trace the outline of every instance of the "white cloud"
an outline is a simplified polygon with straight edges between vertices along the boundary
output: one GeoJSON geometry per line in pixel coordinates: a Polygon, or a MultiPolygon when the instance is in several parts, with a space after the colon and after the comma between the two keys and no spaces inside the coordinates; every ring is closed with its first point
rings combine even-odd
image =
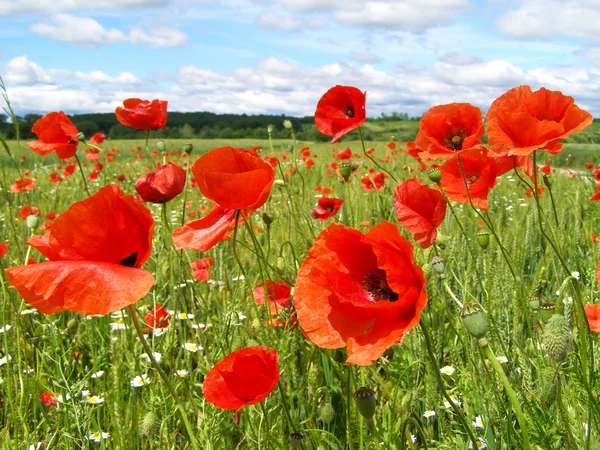
{"type": "Polygon", "coordinates": [[[53,13],[77,10],[83,11],[108,9],[112,10],[131,9],[136,9],[148,7],[153,7],[166,6],[165,3],[171,3],[170,1],[160,0],[0,0],[0,15],[24,13],[28,14],[33,13],[53,13]]]}
{"type": "Polygon", "coordinates": [[[256,20],[257,25],[263,28],[275,30],[295,32],[322,27],[325,23],[323,20],[316,19],[308,20],[302,20],[296,17],[288,15],[278,15],[267,13],[265,13],[258,16],[256,20]]]}
{"type": "Polygon", "coordinates": [[[375,53],[367,51],[363,52],[353,51],[350,53],[350,57],[354,60],[358,62],[372,64],[383,62],[383,59],[375,53]]]}
{"type": "Polygon", "coordinates": [[[6,85],[31,85],[40,83],[45,84],[52,84],[53,82],[52,78],[37,64],[27,59],[25,55],[11,59],[2,69],[2,76],[6,85]]]}
{"type": "Polygon", "coordinates": [[[511,10],[498,20],[498,26],[502,32],[520,39],[550,39],[556,36],[565,36],[600,41],[600,36],[597,25],[600,21],[600,2],[596,0],[524,0],[519,8],[511,10]]]}
{"type": "Polygon", "coordinates": [[[493,87],[504,87],[508,88],[520,84],[527,84],[536,81],[534,77],[527,73],[523,70],[503,60],[497,60],[486,62],[475,61],[469,64],[459,60],[458,63],[452,64],[448,62],[439,61],[433,64],[431,71],[434,76],[448,84],[454,85],[478,87],[482,86],[493,87]]]}
{"type": "Polygon", "coordinates": [[[173,28],[161,26],[152,28],[149,33],[138,27],[132,28],[128,34],[118,29],[105,29],[103,25],[91,18],[74,16],[69,14],[56,14],[50,17],[49,22],[32,24],[29,29],[35,33],[53,40],[83,46],[98,46],[112,44],[137,44],[155,47],[179,47],[187,41],[187,35],[179,30],[173,28]]]}

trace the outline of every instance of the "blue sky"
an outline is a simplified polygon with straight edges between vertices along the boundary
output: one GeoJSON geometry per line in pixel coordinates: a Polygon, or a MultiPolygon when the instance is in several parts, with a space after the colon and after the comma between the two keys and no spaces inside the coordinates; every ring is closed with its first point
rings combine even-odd
{"type": "Polygon", "coordinates": [[[335,84],[352,85],[367,91],[367,109],[370,116],[399,111],[419,116],[433,105],[454,102],[470,102],[486,110],[493,99],[520,83],[562,91],[596,116],[600,116],[600,36],[595,25],[600,22],[600,0],[135,0],[0,0],[0,71],[16,112],[110,112],[128,97],[168,99],[170,111],[201,111],[311,115],[320,96],[335,84]]]}

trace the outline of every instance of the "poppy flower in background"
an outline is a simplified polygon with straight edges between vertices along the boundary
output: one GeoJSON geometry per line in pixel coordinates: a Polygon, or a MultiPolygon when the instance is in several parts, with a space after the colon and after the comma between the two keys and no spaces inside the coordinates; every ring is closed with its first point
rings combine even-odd
{"type": "Polygon", "coordinates": [[[135,189],[144,202],[149,202],[158,204],[170,201],[182,192],[185,186],[186,174],[185,170],[175,164],[169,162],[165,165],[159,167],[153,171],[145,174],[138,178],[135,184],[135,189]]]}
{"type": "Polygon", "coordinates": [[[342,150],[337,152],[335,156],[336,159],[342,160],[346,160],[351,158],[352,156],[352,152],[350,148],[346,148],[342,150]]]}
{"type": "Polygon", "coordinates": [[[524,85],[509,90],[494,101],[488,111],[486,116],[488,140],[490,149],[498,155],[517,155],[526,156],[538,149],[542,149],[551,153],[559,153],[562,149],[561,140],[573,133],[582,130],[591,124],[593,120],[592,115],[576,106],[572,97],[566,96],[559,91],[552,91],[542,88],[537,91],[533,92],[530,86],[524,85]]]}
{"type": "Polygon", "coordinates": [[[27,178],[22,178],[24,179],[16,179],[15,183],[10,186],[10,190],[12,193],[16,193],[28,191],[33,189],[37,186],[36,185],[31,179],[27,178]]]}
{"type": "Polygon", "coordinates": [[[263,205],[268,198],[274,179],[273,168],[254,153],[241,148],[223,147],[214,149],[204,154],[196,160],[192,167],[192,171],[198,187],[203,195],[217,204],[205,217],[187,223],[173,232],[173,240],[177,249],[188,248],[204,252],[208,250],[218,242],[225,237],[226,233],[235,227],[235,220],[236,210],[242,210],[242,215],[249,213],[263,205]]]}
{"type": "Polygon", "coordinates": [[[7,252],[9,247],[9,244],[5,243],[0,243],[0,258],[4,256],[7,252]]]}
{"type": "Polygon", "coordinates": [[[498,170],[494,158],[490,157],[486,149],[472,149],[460,155],[461,160],[464,173],[464,180],[457,157],[447,160],[440,168],[442,175],[440,183],[446,194],[449,199],[457,202],[468,203],[470,197],[473,204],[483,210],[487,210],[487,199],[489,190],[495,186],[498,170]],[[465,185],[465,179],[469,190],[468,194],[465,185]]]}
{"type": "Polygon", "coordinates": [[[383,189],[386,176],[385,172],[381,172],[376,174],[367,174],[361,178],[361,185],[364,190],[368,192],[372,192],[376,191],[383,189]]]}
{"type": "Polygon", "coordinates": [[[397,227],[389,222],[384,222],[375,226],[365,234],[343,225],[332,224],[317,237],[298,273],[294,290],[294,302],[299,323],[307,338],[320,347],[332,349],[347,346],[348,356],[346,364],[369,365],[383,355],[384,351],[401,340],[405,333],[419,323],[420,314],[427,302],[423,272],[414,262],[412,245],[400,235],[397,227]]]}
{"type": "Polygon", "coordinates": [[[596,332],[600,332],[600,304],[587,304],[583,306],[589,323],[590,330],[596,332]]]}
{"type": "Polygon", "coordinates": [[[600,184],[596,184],[596,191],[593,195],[589,197],[589,200],[596,201],[600,200],[600,184]]]}
{"type": "Polygon", "coordinates": [[[34,215],[39,217],[40,215],[40,211],[38,207],[32,207],[28,205],[25,205],[20,209],[18,215],[17,213],[17,217],[19,217],[23,220],[26,220],[28,215],[34,215]]]}
{"type": "Polygon", "coordinates": [[[210,269],[213,265],[213,259],[210,257],[206,257],[194,261],[188,265],[193,269],[192,277],[199,281],[208,281],[210,278],[210,269]]]}
{"type": "Polygon", "coordinates": [[[209,371],[204,380],[202,387],[203,394],[208,402],[219,408],[227,410],[236,410],[235,420],[237,424],[239,411],[244,407],[256,404],[267,398],[279,381],[280,374],[278,364],[278,354],[276,350],[260,346],[255,346],[236,350],[222,359],[209,371]]]}
{"type": "Polygon", "coordinates": [[[145,316],[144,320],[147,325],[152,329],[161,328],[166,328],[169,323],[169,313],[165,310],[157,303],[150,312],[145,316]]]}
{"type": "MultiPolygon", "coordinates": [[[[269,309],[272,315],[276,315],[280,310],[292,308],[292,304],[290,300],[291,294],[291,288],[285,281],[282,283],[278,283],[271,280],[266,280],[267,288],[267,293],[270,301],[269,304],[269,309]]],[[[253,288],[253,297],[256,304],[263,305],[265,300],[263,284],[262,283],[253,288]]]]}
{"type": "Polygon", "coordinates": [[[62,173],[65,177],[69,177],[75,172],[76,168],[75,163],[67,165],[62,171],[62,173]]]}
{"type": "Polygon", "coordinates": [[[33,236],[26,242],[50,260],[39,264],[14,267],[5,270],[9,283],[14,286],[26,302],[43,313],[50,314],[65,310],[87,314],[106,314],[123,308],[137,301],[148,293],[154,282],[154,278],[149,272],[139,268],[150,258],[154,222],[150,211],[144,206],[136,202],[133,196],[125,195],[117,185],[112,184],[101,188],[91,197],[73,204],[55,220],[50,230],[46,234],[33,236]]]}
{"type": "Polygon", "coordinates": [[[66,115],[63,111],[47,114],[35,122],[31,131],[37,136],[39,140],[34,142],[29,142],[28,145],[34,152],[42,156],[50,155],[54,150],[60,159],[68,159],[76,154],[78,142],[77,135],[79,132],[76,127],[66,115]]]}
{"type": "Polygon", "coordinates": [[[336,198],[321,197],[317,201],[317,207],[313,207],[311,217],[321,222],[332,217],[336,215],[344,201],[344,200],[336,198]]]}
{"type": "Polygon", "coordinates": [[[58,406],[57,397],[57,395],[53,393],[49,392],[44,392],[40,394],[40,401],[46,406],[51,406],[55,407],[58,406]]]}
{"type": "Polygon", "coordinates": [[[91,136],[90,141],[92,144],[97,145],[101,144],[105,140],[106,136],[103,133],[97,132],[95,134],[91,136]]]}
{"type": "Polygon", "coordinates": [[[167,101],[157,99],[150,101],[137,98],[130,98],[123,101],[123,107],[120,106],[115,109],[116,118],[122,125],[134,128],[142,131],[162,129],[166,125],[167,119],[167,101]]]}
{"type": "Polygon", "coordinates": [[[364,93],[355,87],[337,85],[329,90],[322,96],[317,105],[314,117],[317,129],[322,133],[328,136],[333,136],[331,143],[335,143],[342,136],[361,125],[366,119],[366,92],[364,93]]]}
{"type": "Polygon", "coordinates": [[[442,193],[423,184],[413,178],[402,182],[394,189],[394,208],[398,222],[412,234],[415,240],[420,244],[422,248],[428,248],[433,244],[437,236],[437,228],[441,225],[445,218],[446,210],[446,201],[442,193]]]}
{"type": "Polygon", "coordinates": [[[478,148],[483,147],[480,139],[484,134],[484,129],[481,110],[468,103],[454,103],[436,106],[429,109],[421,119],[419,130],[415,139],[415,146],[423,150],[419,155],[421,159],[426,160],[451,157],[472,148],[478,148]]]}

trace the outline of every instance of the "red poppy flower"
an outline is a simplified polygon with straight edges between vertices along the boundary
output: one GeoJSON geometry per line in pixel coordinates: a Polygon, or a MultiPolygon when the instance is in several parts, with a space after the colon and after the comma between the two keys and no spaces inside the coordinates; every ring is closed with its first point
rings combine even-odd
{"type": "Polygon", "coordinates": [[[56,219],[49,232],[43,235],[32,236],[27,242],[50,260],[31,266],[27,265],[6,269],[7,278],[27,303],[46,315],[66,310],[88,314],[105,314],[118,310],[135,302],[147,294],[154,282],[153,275],[139,267],[150,257],[153,228],[154,224],[150,211],[129,195],[124,195],[118,185],[107,185],[89,198],[75,203],[56,219]]]}
{"type": "Polygon", "coordinates": [[[154,329],[157,328],[166,328],[169,323],[169,313],[165,310],[157,303],[150,312],[145,316],[144,320],[149,327],[154,329]]]}
{"type": "Polygon", "coordinates": [[[585,304],[584,307],[588,322],[589,322],[590,330],[596,332],[600,332],[600,304],[585,304]]]}
{"type": "Polygon", "coordinates": [[[135,189],[144,202],[159,203],[164,203],[170,201],[182,192],[185,186],[186,174],[185,170],[175,164],[169,163],[141,176],[135,183],[135,189]]]}
{"type": "Polygon", "coordinates": [[[363,93],[355,87],[337,85],[326,92],[319,101],[315,113],[315,123],[318,130],[322,133],[328,136],[333,136],[332,143],[334,143],[341,137],[352,130],[360,126],[366,119],[366,92],[363,93]]]}
{"type": "Polygon", "coordinates": [[[592,169],[594,168],[594,164],[589,162],[587,162],[586,161],[585,166],[588,169],[592,169]]]}
{"type": "Polygon", "coordinates": [[[13,183],[10,187],[10,191],[13,193],[23,192],[28,191],[33,189],[37,186],[36,185],[32,180],[28,178],[23,178],[25,179],[17,179],[14,184],[13,183]]]}
{"type": "Polygon", "coordinates": [[[351,158],[352,156],[352,152],[350,148],[346,148],[342,150],[337,152],[335,156],[336,159],[342,160],[346,160],[351,158]]]}
{"type": "Polygon", "coordinates": [[[90,141],[92,144],[97,145],[101,144],[105,140],[106,136],[103,133],[97,132],[95,134],[91,136],[90,141]]]}
{"type": "Polygon", "coordinates": [[[419,156],[425,160],[449,157],[473,148],[478,148],[482,146],[480,139],[485,132],[480,108],[467,103],[454,103],[441,105],[430,108],[421,119],[419,131],[414,142],[422,151],[419,156]]]}
{"type": "Polygon", "coordinates": [[[547,164],[541,167],[539,167],[539,170],[543,173],[547,175],[550,175],[552,171],[551,166],[547,164]]]}
{"type": "Polygon", "coordinates": [[[344,200],[336,198],[321,197],[317,201],[317,207],[313,207],[311,217],[321,222],[332,217],[336,215],[344,201],[344,200]]]}
{"type": "Polygon", "coordinates": [[[375,190],[379,191],[379,190],[383,189],[386,176],[384,172],[379,172],[381,173],[366,175],[361,178],[361,185],[363,189],[369,192],[374,192],[375,190]]]}
{"type": "Polygon", "coordinates": [[[47,156],[55,150],[58,157],[62,159],[67,159],[75,155],[78,143],[77,135],[79,132],[76,127],[69,119],[64,112],[60,111],[47,114],[35,122],[31,130],[40,140],[28,143],[28,146],[36,153],[42,156],[47,156]]]}
{"type": "Polygon", "coordinates": [[[137,129],[142,131],[162,129],[166,125],[167,119],[167,101],[159,100],[156,99],[151,101],[135,98],[131,98],[123,101],[123,107],[117,107],[115,111],[117,120],[123,125],[137,129]]]}
{"type": "Polygon", "coordinates": [[[193,269],[192,277],[199,281],[208,281],[210,278],[210,269],[213,264],[213,260],[210,256],[196,260],[188,265],[193,269]]]}
{"type": "Polygon", "coordinates": [[[596,201],[600,200],[600,184],[596,184],[596,191],[593,195],[589,197],[589,200],[596,201]]]}
{"type": "Polygon", "coordinates": [[[209,371],[204,380],[202,388],[203,394],[208,402],[219,408],[227,410],[236,410],[236,422],[240,410],[245,406],[253,405],[265,399],[275,387],[279,381],[278,354],[276,350],[258,346],[239,349],[231,353],[221,360],[209,371]]]}
{"type": "Polygon", "coordinates": [[[67,166],[62,170],[62,173],[65,177],[69,177],[75,172],[76,168],[75,164],[71,164],[67,166]]]}
{"type": "Polygon", "coordinates": [[[40,394],[40,399],[42,403],[46,406],[52,406],[54,407],[58,405],[57,400],[57,395],[53,393],[49,392],[44,392],[40,394]]]}
{"type": "Polygon", "coordinates": [[[7,252],[9,247],[9,244],[5,243],[0,243],[0,258],[4,256],[7,252]]]}
{"type": "MultiPolygon", "coordinates": [[[[267,288],[267,293],[270,301],[269,304],[269,310],[272,315],[276,315],[280,310],[292,308],[292,304],[290,300],[291,292],[290,286],[286,283],[278,283],[271,280],[266,280],[267,288]]],[[[263,305],[265,300],[263,284],[258,284],[253,290],[253,297],[256,304],[263,305]]]]}
{"type": "Polygon", "coordinates": [[[542,149],[552,153],[559,153],[562,149],[561,140],[573,133],[582,130],[592,123],[593,119],[592,115],[576,106],[572,97],[566,96],[559,91],[551,91],[544,88],[534,92],[529,86],[523,85],[509,90],[493,102],[486,115],[488,139],[490,149],[497,154],[506,155],[519,155],[526,156],[538,149],[542,149]]]}
{"type": "Polygon", "coordinates": [[[306,168],[309,169],[310,169],[315,163],[313,159],[309,159],[307,160],[306,161],[306,168]]]}
{"type": "Polygon", "coordinates": [[[433,244],[437,236],[437,229],[444,220],[446,212],[446,202],[444,197],[441,192],[422,184],[415,179],[409,179],[400,183],[394,190],[394,208],[398,222],[410,232],[422,248],[428,248],[433,244]]]}
{"type": "Polygon", "coordinates": [[[19,217],[23,220],[26,220],[29,215],[34,215],[39,217],[40,216],[40,212],[39,208],[35,207],[32,207],[28,205],[26,205],[22,207],[17,215],[19,217]]]}
{"type": "Polygon", "coordinates": [[[468,203],[468,196],[470,195],[473,204],[483,210],[487,209],[487,198],[489,190],[495,186],[497,174],[497,167],[494,158],[490,157],[486,149],[473,149],[461,154],[461,160],[467,185],[469,189],[468,195],[457,156],[445,162],[440,169],[442,174],[441,181],[441,185],[449,199],[458,202],[468,203]]]}
{"type": "Polygon", "coordinates": [[[342,225],[332,224],[318,236],[299,270],[294,290],[295,306],[299,323],[308,339],[322,348],[339,348],[347,346],[348,354],[347,364],[368,365],[382,356],[385,350],[401,340],[405,333],[419,322],[420,314],[427,301],[423,272],[414,262],[412,245],[400,235],[396,226],[387,221],[377,225],[365,234],[342,225]]]}

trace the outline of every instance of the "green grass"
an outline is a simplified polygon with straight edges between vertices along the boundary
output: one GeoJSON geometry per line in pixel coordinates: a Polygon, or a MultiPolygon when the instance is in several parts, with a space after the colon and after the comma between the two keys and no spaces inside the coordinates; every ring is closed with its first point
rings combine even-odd
{"type": "MultiPolygon", "coordinates": [[[[427,284],[429,300],[421,320],[431,332],[433,359],[429,356],[420,327],[408,333],[402,345],[393,345],[377,363],[363,368],[345,365],[346,350],[322,350],[304,338],[299,328],[287,331],[264,326],[265,311],[253,303],[251,289],[262,281],[254,242],[244,228],[238,235],[238,253],[249,278],[239,281],[240,270],[231,252],[231,240],[220,243],[205,254],[185,250],[178,256],[157,205],[147,204],[156,219],[152,256],[145,266],[157,279],[150,293],[136,304],[141,319],[156,301],[168,309],[195,315],[191,321],[172,317],[165,333],[148,340],[154,352],[161,353],[160,365],[170,377],[203,449],[287,449],[291,431],[304,433],[303,449],[406,448],[467,449],[469,438],[457,415],[444,406],[443,389],[462,402],[460,408],[474,436],[485,440],[489,449],[520,449],[521,431],[507,396],[488,359],[461,323],[458,308],[449,291],[461,302],[476,299],[485,309],[490,347],[508,361],[502,365],[525,413],[532,444],[544,449],[579,449],[600,447],[600,410],[590,400],[584,381],[589,379],[597,399],[600,388],[598,335],[584,330],[569,272],[579,271],[584,303],[598,302],[597,266],[600,253],[591,236],[599,232],[600,207],[587,199],[596,189],[588,171],[575,178],[556,172],[551,179],[558,220],[556,224],[547,189],[541,200],[548,228],[569,271],[564,270],[548,240],[540,235],[535,204],[514,174],[504,175],[490,193],[489,216],[519,278],[514,279],[493,236],[487,249],[477,246],[478,217],[467,204],[455,204],[456,218],[448,211],[435,247],[425,250],[415,245],[415,261],[424,266],[437,254],[445,259],[445,279],[431,270],[427,284]],[[280,384],[262,404],[242,409],[237,425],[232,412],[216,409],[202,397],[202,381],[213,365],[233,350],[252,345],[265,345],[279,351],[280,384]],[[539,311],[529,310],[528,297],[535,294],[545,303],[555,303],[573,336],[566,360],[559,365],[547,357],[548,339],[539,311]],[[352,401],[352,392],[363,384],[374,388],[378,399],[375,421],[383,446],[376,445],[352,401]],[[211,283],[193,281],[187,262],[203,256],[212,256],[211,283]],[[453,376],[444,375],[441,385],[433,368],[448,365],[455,369],[453,376]],[[187,342],[204,347],[195,354],[184,349],[187,342]],[[417,443],[399,433],[405,424],[417,443]],[[477,416],[482,417],[483,429],[472,426],[477,416]],[[176,370],[189,372],[185,378],[174,377],[176,370]],[[590,436],[587,440],[583,423],[589,424],[590,436]],[[592,368],[591,377],[583,369],[583,363],[592,368]],[[436,415],[425,419],[425,411],[435,411],[436,415]]],[[[0,367],[0,449],[24,448],[42,441],[42,448],[173,449],[191,447],[173,399],[156,373],[140,356],[144,352],[128,317],[105,316],[92,318],[72,313],[19,315],[26,306],[4,276],[2,324],[13,327],[1,334],[0,357],[10,355],[12,359],[0,367]],[[64,401],[59,408],[43,406],[38,397],[45,391],[62,394],[64,401]],[[142,387],[130,387],[131,379],[147,372],[152,382],[142,387]],[[97,444],[84,438],[98,430],[111,435],[97,444]],[[105,399],[99,406],[86,403],[82,390],[105,399]]],[[[298,147],[309,145],[318,158],[312,170],[299,165],[305,190],[298,175],[285,179],[285,185],[274,185],[268,202],[251,219],[261,230],[257,239],[270,264],[268,278],[293,280],[316,234],[335,221],[367,231],[360,223],[396,222],[393,210],[393,183],[389,178],[383,191],[372,193],[362,190],[359,179],[373,164],[363,158],[359,141],[349,141],[336,145],[299,142],[298,147]],[[309,218],[319,185],[331,187],[333,196],[346,198],[346,205],[336,217],[321,224],[309,218]],[[333,150],[350,146],[360,167],[347,186],[327,172],[333,150]],[[261,212],[275,219],[268,233],[261,212]],[[289,188],[297,210],[287,201],[289,188]]],[[[59,162],[54,156],[42,158],[10,142],[15,158],[27,156],[20,169],[29,170],[38,187],[27,193],[11,194],[7,188],[19,177],[8,156],[2,155],[2,204],[0,208],[0,241],[11,244],[8,253],[0,260],[3,268],[24,264],[28,231],[18,212],[23,205],[38,206],[42,215],[53,210],[59,213],[86,197],[78,171],[59,185],[47,181],[59,162]]],[[[142,141],[108,141],[102,146],[119,148],[119,155],[90,186],[92,191],[124,174],[123,190],[134,195],[134,181],[160,159],[134,158],[129,149],[145,145],[142,141]]],[[[181,166],[208,149],[226,145],[246,147],[257,145],[270,154],[266,140],[191,140],[195,148],[190,158],[172,157],[181,166]]],[[[599,163],[594,145],[570,144],[554,158],[560,168],[569,153],[574,167],[581,168],[586,160],[599,163]]],[[[416,175],[423,178],[412,159],[399,153],[385,166],[400,180],[416,175]]],[[[200,218],[200,207],[209,205],[196,188],[187,188],[188,213],[200,218]]],[[[171,229],[181,225],[183,200],[181,195],[166,205],[171,229]]],[[[275,141],[275,156],[288,158],[281,163],[284,172],[290,168],[289,140],[275,141]]],[[[376,148],[375,157],[382,160],[388,152],[385,139],[367,144],[376,148]]],[[[402,133],[402,127],[372,125],[373,133],[402,133]]],[[[184,141],[166,141],[167,148],[180,149],[184,141]]],[[[44,258],[34,250],[30,255],[40,262],[44,258]]]]}

